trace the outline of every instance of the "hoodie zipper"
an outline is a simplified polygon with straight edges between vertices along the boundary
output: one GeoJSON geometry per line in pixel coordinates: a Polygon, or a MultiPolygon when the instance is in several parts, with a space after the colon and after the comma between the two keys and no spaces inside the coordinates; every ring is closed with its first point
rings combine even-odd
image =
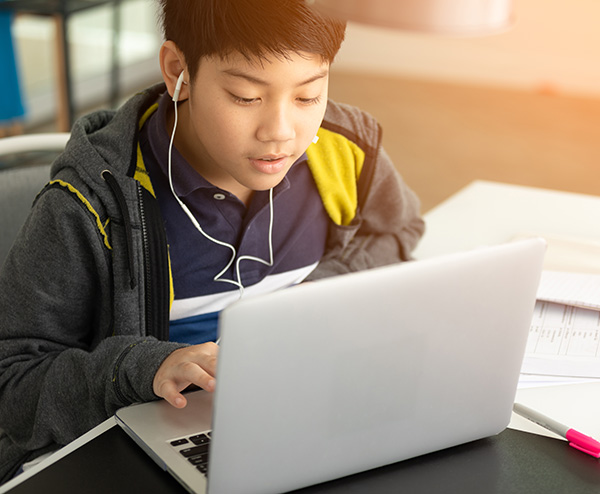
{"type": "Polygon", "coordinates": [[[160,211],[151,211],[154,204],[147,202],[149,194],[138,181],[136,182],[137,190],[143,251],[144,273],[144,286],[146,329],[146,334],[154,336],[163,341],[167,341],[169,337],[169,290],[169,278],[168,255],[166,251],[166,239],[160,211]]]}
{"type": "Polygon", "coordinates": [[[140,223],[142,236],[143,249],[144,267],[145,274],[144,279],[145,314],[146,328],[147,335],[151,332],[150,323],[152,319],[151,314],[152,301],[151,292],[151,263],[149,250],[148,232],[145,208],[141,184],[136,181],[140,219],[140,223]]]}

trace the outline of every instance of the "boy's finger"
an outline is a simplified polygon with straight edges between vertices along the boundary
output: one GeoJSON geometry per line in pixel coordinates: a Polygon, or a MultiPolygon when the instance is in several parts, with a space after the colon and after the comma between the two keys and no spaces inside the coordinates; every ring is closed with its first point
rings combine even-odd
{"type": "Polygon", "coordinates": [[[208,391],[214,391],[215,381],[214,377],[202,367],[196,363],[188,362],[181,366],[181,374],[173,377],[175,381],[183,382],[196,385],[208,391]]]}
{"type": "Polygon", "coordinates": [[[160,394],[168,403],[177,408],[183,408],[187,405],[187,401],[183,395],[179,392],[176,385],[174,381],[166,380],[161,384],[160,394]]]}

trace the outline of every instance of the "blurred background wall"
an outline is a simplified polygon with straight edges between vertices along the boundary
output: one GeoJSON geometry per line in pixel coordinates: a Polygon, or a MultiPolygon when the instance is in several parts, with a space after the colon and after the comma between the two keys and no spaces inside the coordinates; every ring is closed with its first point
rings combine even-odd
{"type": "Polygon", "coordinates": [[[600,3],[596,0],[515,0],[516,21],[512,29],[504,33],[480,38],[455,38],[418,34],[354,25],[349,26],[347,40],[337,60],[338,67],[391,75],[411,76],[446,81],[581,95],[600,96],[600,58],[597,50],[600,45],[600,3]]]}

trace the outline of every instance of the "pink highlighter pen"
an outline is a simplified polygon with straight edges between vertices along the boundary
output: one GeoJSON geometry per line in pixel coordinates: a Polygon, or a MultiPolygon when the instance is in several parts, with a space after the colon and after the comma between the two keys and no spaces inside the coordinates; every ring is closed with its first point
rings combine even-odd
{"type": "Polygon", "coordinates": [[[558,422],[530,408],[516,402],[513,407],[514,412],[523,417],[541,426],[548,430],[565,438],[569,441],[569,445],[596,458],[600,458],[600,442],[576,430],[558,422]]]}

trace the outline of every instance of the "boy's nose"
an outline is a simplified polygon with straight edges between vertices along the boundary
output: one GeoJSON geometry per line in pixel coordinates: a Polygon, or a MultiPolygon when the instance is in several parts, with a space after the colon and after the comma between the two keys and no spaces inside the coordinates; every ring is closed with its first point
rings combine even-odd
{"type": "Polygon", "coordinates": [[[295,130],[292,112],[284,106],[278,106],[265,112],[257,131],[257,139],[262,142],[282,142],[291,140],[295,138],[295,130]]]}

